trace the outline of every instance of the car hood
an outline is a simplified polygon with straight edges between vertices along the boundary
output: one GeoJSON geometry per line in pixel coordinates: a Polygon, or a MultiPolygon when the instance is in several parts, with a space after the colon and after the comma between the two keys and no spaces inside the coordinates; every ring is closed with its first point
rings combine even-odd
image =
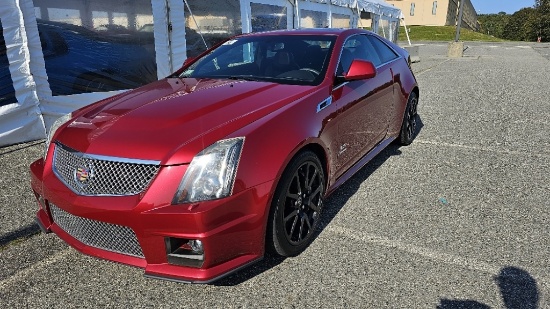
{"type": "Polygon", "coordinates": [[[84,109],[59,133],[57,140],[69,147],[85,153],[116,157],[159,161],[165,165],[189,163],[198,152],[235,131],[312,92],[315,87],[308,86],[284,85],[266,82],[201,79],[192,79],[168,78],[128,92],[84,109]]]}

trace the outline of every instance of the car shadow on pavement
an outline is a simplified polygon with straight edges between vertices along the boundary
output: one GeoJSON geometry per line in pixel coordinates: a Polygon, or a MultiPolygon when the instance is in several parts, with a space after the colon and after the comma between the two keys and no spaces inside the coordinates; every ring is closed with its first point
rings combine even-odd
{"type": "Polygon", "coordinates": [[[349,199],[355,195],[360,188],[361,184],[366,181],[371,175],[391,157],[401,155],[400,145],[391,144],[369,162],[353,176],[349,179],[328,198],[325,203],[325,207],[322,220],[322,227],[323,229],[330,224],[330,223],[345,205],[349,199]]]}
{"type": "MultiPolygon", "coordinates": [[[[353,196],[359,188],[361,183],[366,180],[369,176],[389,158],[392,156],[402,154],[399,150],[399,146],[392,144],[385,149],[334,192],[325,202],[324,210],[322,215],[320,227],[314,236],[313,242],[325,228],[334,218],[344,206],[349,198],[353,196]]],[[[266,254],[262,260],[254,264],[235,273],[214,282],[213,285],[224,286],[233,286],[244,282],[274,267],[283,262],[287,258],[266,254]]]]}
{"type": "MultiPolygon", "coordinates": [[[[408,147],[406,146],[400,146],[394,142],[382,151],[376,156],[332,194],[326,201],[323,215],[322,228],[323,229],[329,224],[340,211],[351,197],[358,191],[362,183],[366,181],[370,176],[374,172],[381,166],[391,157],[401,155],[401,147],[408,147]]],[[[419,135],[424,125],[419,114],[417,117],[417,125],[415,135],[415,139],[419,135]]]]}
{"type": "Polygon", "coordinates": [[[262,260],[254,264],[229,275],[218,280],[212,283],[212,285],[217,286],[235,286],[240,284],[278,265],[283,262],[287,258],[270,254],[265,254],[262,260]]]}
{"type": "MultiPolygon", "coordinates": [[[[504,267],[494,279],[500,290],[505,309],[534,309],[538,308],[539,296],[536,280],[525,270],[515,267],[504,267]]],[[[473,300],[457,300],[441,299],[437,309],[484,309],[492,307],[473,300]]]]}
{"type": "MultiPolygon", "coordinates": [[[[324,208],[319,228],[314,236],[313,242],[325,228],[334,218],[344,206],[349,198],[353,196],[359,188],[361,183],[364,181],[389,158],[392,156],[402,154],[399,150],[399,146],[392,144],[385,149],[334,192],[325,202],[324,208]]],[[[274,267],[283,262],[286,258],[269,254],[265,254],[264,259],[252,265],[233,274],[214,282],[214,285],[227,286],[237,285],[254,277],[274,267]]]]}
{"type": "MultiPolygon", "coordinates": [[[[315,233],[313,241],[318,237],[344,206],[349,199],[359,190],[361,184],[368,179],[371,174],[375,171],[391,157],[401,154],[400,148],[397,144],[392,143],[369,162],[353,176],[349,179],[330,196],[325,202],[319,229],[315,233]]],[[[214,282],[213,285],[224,286],[234,286],[246,281],[270,269],[283,262],[287,258],[283,257],[266,254],[262,260],[235,273],[214,282]]],[[[416,137],[419,133],[424,125],[419,115],[417,121],[416,137]]]]}
{"type": "Polygon", "coordinates": [[[12,242],[25,238],[28,238],[40,233],[40,229],[37,223],[33,223],[28,225],[27,225],[3,235],[0,235],[0,249],[12,242]]]}
{"type": "MultiPolygon", "coordinates": [[[[325,201],[325,208],[321,220],[321,224],[314,237],[313,242],[325,228],[336,216],[344,206],[349,199],[356,193],[363,182],[375,171],[391,157],[402,154],[397,144],[393,143],[383,150],[340,187],[325,201]]],[[[228,276],[214,282],[213,285],[224,286],[233,286],[244,282],[282,263],[287,258],[283,257],[266,254],[262,260],[254,264],[228,276]]],[[[419,114],[417,117],[416,136],[418,136],[424,125],[419,114]]]]}

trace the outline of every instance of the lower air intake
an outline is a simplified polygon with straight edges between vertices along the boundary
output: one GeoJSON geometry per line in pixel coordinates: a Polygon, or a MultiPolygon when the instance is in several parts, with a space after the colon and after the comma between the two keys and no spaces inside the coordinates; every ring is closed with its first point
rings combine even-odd
{"type": "Polygon", "coordinates": [[[133,230],[128,227],[92,220],[76,216],[69,213],[50,203],[50,209],[55,223],[62,229],[76,239],[85,244],[90,246],[109,251],[141,258],[145,258],[136,236],[133,230]]]}

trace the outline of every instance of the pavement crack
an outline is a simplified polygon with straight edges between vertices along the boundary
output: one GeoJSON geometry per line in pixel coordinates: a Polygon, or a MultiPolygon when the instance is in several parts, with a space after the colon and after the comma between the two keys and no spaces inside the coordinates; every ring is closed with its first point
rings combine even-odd
{"type": "Polygon", "coordinates": [[[426,72],[428,72],[434,68],[435,68],[451,60],[452,59],[447,59],[434,65],[430,67],[424,69],[417,72],[414,72],[415,76],[417,76],[417,77],[422,74],[426,72]]]}
{"type": "Polygon", "coordinates": [[[539,153],[516,151],[510,150],[500,149],[493,147],[469,146],[470,145],[455,144],[435,141],[415,139],[414,143],[423,144],[433,145],[447,147],[459,148],[472,150],[476,150],[495,153],[515,155],[524,156],[528,156],[544,158],[550,158],[550,154],[544,153],[539,153]]]}
{"type": "MultiPolygon", "coordinates": [[[[391,239],[381,236],[364,233],[363,232],[335,225],[329,225],[325,230],[345,237],[360,241],[371,243],[389,248],[393,248],[447,264],[451,265],[455,265],[476,271],[481,271],[497,277],[501,271],[501,267],[496,265],[473,259],[437,251],[433,249],[410,244],[397,240],[391,239]]],[[[550,279],[545,277],[537,276],[537,281],[542,284],[548,284],[550,279]]]]}

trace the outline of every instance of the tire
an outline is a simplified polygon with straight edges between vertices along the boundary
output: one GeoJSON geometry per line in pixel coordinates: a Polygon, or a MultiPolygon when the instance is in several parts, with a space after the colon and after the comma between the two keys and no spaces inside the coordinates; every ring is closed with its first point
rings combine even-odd
{"type": "Polygon", "coordinates": [[[401,145],[410,145],[414,139],[416,135],[417,125],[417,115],[418,97],[415,92],[411,92],[407,103],[400,132],[398,142],[401,145]]]}
{"type": "Polygon", "coordinates": [[[324,171],[318,158],[312,151],[306,151],[296,155],[285,170],[277,187],[271,206],[266,236],[266,245],[268,251],[285,257],[296,256],[306,249],[313,239],[320,222],[324,202],[325,184],[324,171]]]}

